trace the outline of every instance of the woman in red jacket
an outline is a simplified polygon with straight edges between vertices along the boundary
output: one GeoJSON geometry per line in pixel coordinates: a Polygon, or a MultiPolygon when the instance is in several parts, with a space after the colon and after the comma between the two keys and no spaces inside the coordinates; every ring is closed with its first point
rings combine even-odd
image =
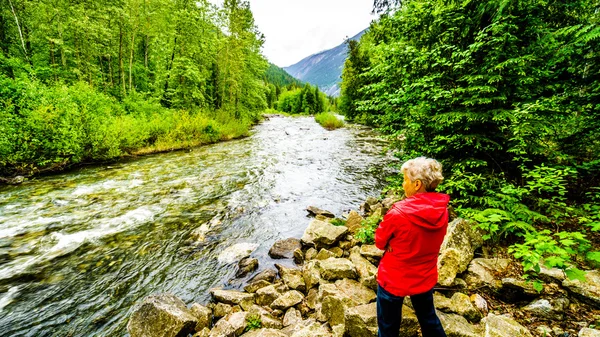
{"type": "Polygon", "coordinates": [[[433,302],[433,288],[438,280],[437,257],[447,229],[449,195],[435,192],[436,187],[443,180],[441,164],[434,159],[419,157],[404,163],[401,168],[404,178],[403,187],[407,198],[394,204],[384,217],[375,234],[375,245],[385,252],[378,269],[377,313],[379,332],[379,337],[397,337],[399,334],[404,296],[410,297],[424,337],[447,336],[436,314],[433,302]]]}

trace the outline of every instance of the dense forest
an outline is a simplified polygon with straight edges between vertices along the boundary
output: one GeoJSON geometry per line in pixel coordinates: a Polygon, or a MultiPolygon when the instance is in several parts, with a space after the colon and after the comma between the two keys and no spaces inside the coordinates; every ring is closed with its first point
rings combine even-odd
{"type": "Polygon", "coordinates": [[[303,87],[302,83],[282,74],[283,70],[268,64],[261,51],[264,38],[255,25],[249,1],[225,0],[221,9],[205,1],[136,0],[66,1],[43,0],[0,0],[0,176],[25,175],[57,170],[87,161],[112,160],[121,156],[182,148],[247,135],[249,126],[259,119],[262,111],[276,106],[280,93],[303,87]]]}
{"type": "MultiPolygon", "coordinates": [[[[446,177],[442,190],[452,195],[454,208],[459,214],[476,220],[488,240],[506,244],[509,253],[521,261],[526,273],[535,274],[543,264],[564,269],[570,277],[582,278],[581,268],[598,265],[600,261],[598,234],[600,227],[600,57],[600,3],[596,1],[485,0],[481,1],[430,1],[422,0],[386,1],[375,0],[374,10],[381,13],[381,18],[373,23],[359,42],[349,41],[349,53],[343,72],[342,94],[339,105],[348,119],[380,127],[392,140],[398,156],[404,159],[422,155],[439,159],[443,164],[446,177]]],[[[401,179],[392,180],[392,188],[401,186],[401,179]]]]}

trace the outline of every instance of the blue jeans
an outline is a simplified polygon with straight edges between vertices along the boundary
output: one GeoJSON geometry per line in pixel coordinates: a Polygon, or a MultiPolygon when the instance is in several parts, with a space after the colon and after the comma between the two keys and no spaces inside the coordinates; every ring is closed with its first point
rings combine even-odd
{"type": "MultiPolygon", "coordinates": [[[[379,331],[378,337],[399,337],[400,325],[402,317],[402,309],[404,297],[392,295],[380,286],[378,286],[377,295],[377,318],[379,331]]],[[[439,319],[436,314],[433,299],[433,288],[429,291],[421,294],[410,296],[422,333],[423,337],[447,337],[439,319]]]]}

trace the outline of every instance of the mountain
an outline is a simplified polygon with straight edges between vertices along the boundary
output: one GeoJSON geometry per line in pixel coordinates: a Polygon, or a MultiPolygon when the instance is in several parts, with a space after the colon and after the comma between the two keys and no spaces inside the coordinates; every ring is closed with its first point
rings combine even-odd
{"type": "MultiPolygon", "coordinates": [[[[307,82],[313,85],[317,85],[321,91],[331,96],[339,96],[341,90],[339,86],[341,79],[342,69],[347,56],[347,46],[345,42],[336,47],[314,54],[303,59],[297,63],[288,67],[283,68],[292,76],[302,81],[307,82]]],[[[350,39],[352,40],[358,40],[366,31],[365,29],[350,39]]]]}
{"type": "Polygon", "coordinates": [[[299,80],[293,77],[289,74],[283,69],[269,62],[269,67],[265,73],[265,78],[268,83],[271,83],[281,87],[286,86],[293,83],[299,86],[305,85],[299,80]]]}

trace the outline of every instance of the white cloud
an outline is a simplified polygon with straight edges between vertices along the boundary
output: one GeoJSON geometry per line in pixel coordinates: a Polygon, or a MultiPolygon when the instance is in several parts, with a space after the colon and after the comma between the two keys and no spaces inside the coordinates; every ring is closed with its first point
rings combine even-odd
{"type": "MultiPolygon", "coordinates": [[[[281,67],[291,65],[310,55],[336,46],[344,42],[346,37],[351,37],[368,27],[370,22],[376,18],[371,12],[373,1],[369,0],[248,0],[258,29],[265,35],[265,43],[263,49],[263,53],[269,61],[281,67]]],[[[210,0],[214,3],[222,3],[222,0],[210,0]]]]}

